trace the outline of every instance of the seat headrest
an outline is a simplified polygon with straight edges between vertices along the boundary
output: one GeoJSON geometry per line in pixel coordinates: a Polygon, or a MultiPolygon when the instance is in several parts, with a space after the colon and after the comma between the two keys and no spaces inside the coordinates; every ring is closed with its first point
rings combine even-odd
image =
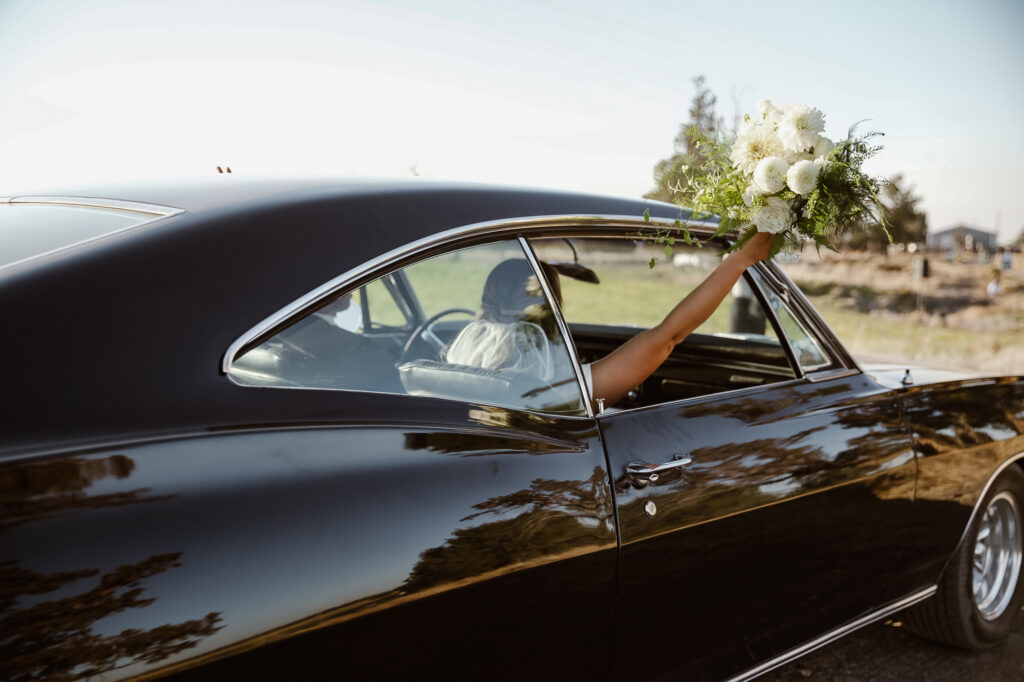
{"type": "Polygon", "coordinates": [[[578,412],[581,408],[578,386],[575,381],[562,383],[553,386],[530,374],[514,370],[493,370],[423,359],[405,363],[398,368],[402,383],[409,394],[444,398],[521,408],[565,412],[578,412]]]}

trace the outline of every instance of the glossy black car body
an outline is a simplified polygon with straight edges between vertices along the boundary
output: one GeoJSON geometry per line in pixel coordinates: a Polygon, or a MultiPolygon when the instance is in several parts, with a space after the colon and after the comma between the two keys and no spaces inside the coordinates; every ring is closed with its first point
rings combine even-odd
{"type": "MultiPolygon", "coordinates": [[[[778,356],[791,379],[601,413],[569,414],[390,392],[241,385],[228,374],[236,358],[318,301],[417,259],[496,239],[630,236],[681,217],[670,205],[565,193],[420,183],[247,183],[221,179],[211,185],[86,191],[8,201],[6,206],[81,204],[148,215],[152,220],[107,236],[0,267],[5,399],[0,447],[1,567],[0,676],[6,679],[117,677],[403,679],[432,670],[452,679],[716,679],[752,677],[830,639],[931,597],[993,479],[1024,456],[1024,381],[1019,377],[962,379],[918,369],[906,384],[903,369],[865,371],[854,362],[788,279],[772,265],[759,266],[758,286],[784,299],[828,353],[828,365],[806,372],[784,343],[778,356]],[[688,465],[654,479],[628,467],[685,458],[688,465]]],[[[625,337],[574,329],[572,344],[582,361],[602,356],[625,337]]],[[[689,339],[679,363],[731,368],[728,351],[689,339]]]]}

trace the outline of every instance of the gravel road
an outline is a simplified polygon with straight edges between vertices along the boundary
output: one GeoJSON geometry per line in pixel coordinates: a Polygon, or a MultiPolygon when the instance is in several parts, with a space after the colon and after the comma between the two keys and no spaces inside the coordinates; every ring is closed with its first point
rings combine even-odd
{"type": "Polygon", "coordinates": [[[1024,617],[1018,617],[1010,637],[1003,644],[980,653],[973,653],[936,644],[913,635],[892,621],[867,627],[758,679],[762,681],[783,682],[818,680],[833,682],[902,682],[919,680],[930,682],[1021,682],[1024,678],[1024,617]]]}

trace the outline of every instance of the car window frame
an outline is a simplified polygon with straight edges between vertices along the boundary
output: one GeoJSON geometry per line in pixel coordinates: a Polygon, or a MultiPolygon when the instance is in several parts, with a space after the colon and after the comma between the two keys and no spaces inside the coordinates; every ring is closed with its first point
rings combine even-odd
{"type": "MultiPolygon", "coordinates": [[[[395,286],[384,285],[414,329],[426,316],[421,302],[404,272],[405,268],[438,256],[473,247],[500,243],[515,244],[537,278],[555,318],[556,325],[569,357],[585,415],[570,415],[529,408],[493,404],[497,407],[541,414],[556,414],[560,417],[593,418],[593,412],[579,360],[557,302],[529,243],[521,233],[509,232],[483,235],[470,239],[445,241],[395,260],[385,258],[386,254],[373,260],[373,268],[364,267],[357,278],[346,278],[347,273],[334,279],[295,301],[247,332],[230,346],[223,357],[221,371],[232,383],[245,388],[269,389],[343,391],[414,397],[407,394],[355,388],[330,388],[326,387],[248,384],[236,380],[231,372],[234,361],[281,331],[295,324],[335,298],[361,289],[377,279],[393,277],[395,286]],[[394,296],[397,290],[407,299],[401,302],[394,296]],[[413,323],[408,319],[411,312],[420,322],[413,323]]],[[[438,396],[433,398],[463,403],[475,402],[438,396]]],[[[367,309],[363,308],[363,322],[367,322],[367,309]]]]}
{"type": "Polygon", "coordinates": [[[758,263],[758,272],[765,276],[760,280],[787,304],[791,313],[818,342],[820,347],[834,361],[829,365],[801,372],[809,382],[818,382],[863,373],[863,369],[841,342],[828,324],[821,316],[800,289],[776,263],[772,262],[758,263]]]}
{"type": "Polygon", "coordinates": [[[776,333],[785,349],[798,378],[805,378],[809,375],[821,371],[835,370],[838,360],[831,350],[806,323],[802,316],[795,310],[786,290],[780,292],[772,280],[765,277],[763,268],[754,267],[755,275],[750,276],[745,273],[761,304],[771,319],[776,333]],[[797,323],[808,335],[818,342],[818,347],[825,355],[828,360],[826,364],[809,367],[805,367],[800,363],[798,354],[775,308],[769,299],[769,293],[777,297],[797,323]]]}

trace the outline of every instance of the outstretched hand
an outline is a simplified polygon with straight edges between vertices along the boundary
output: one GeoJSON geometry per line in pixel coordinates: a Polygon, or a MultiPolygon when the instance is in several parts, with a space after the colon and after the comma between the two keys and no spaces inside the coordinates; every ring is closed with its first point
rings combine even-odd
{"type": "Polygon", "coordinates": [[[747,241],[744,245],[731,255],[737,258],[747,267],[766,259],[770,253],[774,238],[778,236],[774,234],[766,232],[757,232],[754,236],[747,241]]]}

